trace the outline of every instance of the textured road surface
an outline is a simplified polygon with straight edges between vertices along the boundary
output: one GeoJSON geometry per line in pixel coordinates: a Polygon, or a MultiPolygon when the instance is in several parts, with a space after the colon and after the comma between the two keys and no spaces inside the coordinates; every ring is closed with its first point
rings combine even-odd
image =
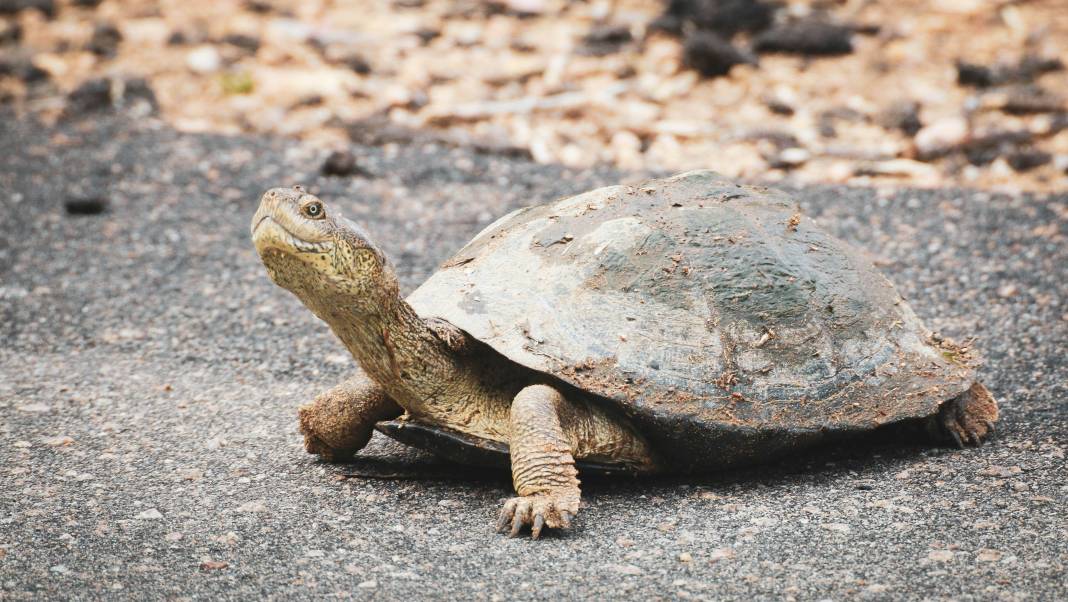
{"type": "Polygon", "coordinates": [[[989,358],[984,380],[1002,401],[1001,437],[982,449],[962,451],[880,443],[826,451],[757,469],[689,479],[586,482],[584,509],[573,531],[536,542],[497,536],[490,525],[510,486],[507,473],[475,474],[405,450],[377,436],[363,458],[348,467],[323,464],[302,452],[295,419],[296,406],[343,377],[352,365],[340,345],[293,297],[269,283],[249,243],[248,223],[260,193],[270,186],[303,182],[364,223],[396,261],[408,291],[485,224],[509,209],[640,175],[574,171],[424,144],[352,149],[372,177],[328,178],[317,175],[322,156],[291,140],[181,135],[146,120],[135,126],[105,117],[56,132],[4,116],[0,118],[0,532],[0,599],[175,598],[537,599],[576,598],[1068,600],[1068,486],[1066,482],[1068,339],[1068,196],[1035,198],[948,191],[881,194],[866,189],[814,188],[796,192],[803,210],[832,231],[869,249],[931,327],[958,340],[970,339],[989,358]],[[68,215],[63,203],[98,195],[110,203],[100,215],[68,215]]]}

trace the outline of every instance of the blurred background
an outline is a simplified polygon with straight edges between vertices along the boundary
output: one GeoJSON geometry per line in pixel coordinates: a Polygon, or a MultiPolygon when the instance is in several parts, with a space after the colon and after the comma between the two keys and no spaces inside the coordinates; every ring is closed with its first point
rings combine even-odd
{"type": "MultiPolygon", "coordinates": [[[[350,141],[380,145],[428,138],[572,166],[614,165],[625,169],[678,170],[707,166],[734,177],[813,182],[1048,191],[1068,187],[1068,5],[1062,0],[471,0],[282,1],[278,0],[0,0],[0,104],[43,121],[88,117],[105,107],[158,116],[182,132],[281,134],[327,148],[341,148],[350,141]]],[[[359,168],[341,159],[325,169],[342,173],[359,168]]]]}

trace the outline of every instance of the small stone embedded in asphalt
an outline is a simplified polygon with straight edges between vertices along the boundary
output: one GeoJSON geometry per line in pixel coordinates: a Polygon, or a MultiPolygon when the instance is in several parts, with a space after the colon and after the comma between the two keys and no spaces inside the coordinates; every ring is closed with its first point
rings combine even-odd
{"type": "Polygon", "coordinates": [[[323,163],[321,169],[322,174],[328,176],[336,176],[340,177],[355,176],[369,177],[372,175],[357,164],[357,160],[354,154],[346,150],[342,150],[332,152],[323,163]]]}
{"type": "Polygon", "coordinates": [[[140,520],[155,520],[162,519],[163,515],[158,509],[154,508],[150,508],[144,511],[143,511],[136,515],[136,518],[140,520]]]}
{"type": "Polygon", "coordinates": [[[706,31],[695,31],[686,37],[683,52],[686,65],[706,77],[715,77],[728,74],[734,66],[742,64],[755,64],[756,60],[753,56],[740,50],[719,35],[706,31]]]}
{"type": "Polygon", "coordinates": [[[16,406],[17,410],[29,413],[46,413],[52,411],[52,406],[42,403],[28,403],[16,406]]]}
{"type": "Polygon", "coordinates": [[[63,205],[67,214],[72,215],[97,215],[102,213],[108,209],[108,200],[102,197],[92,196],[65,199],[63,205]]]}
{"type": "Polygon", "coordinates": [[[69,94],[64,114],[68,118],[113,108],[132,110],[140,117],[157,112],[159,105],[155,94],[145,78],[114,78],[94,78],[85,82],[69,94]]]}
{"type": "Polygon", "coordinates": [[[774,27],[756,36],[753,43],[754,50],[761,52],[789,53],[810,56],[827,56],[848,54],[853,51],[852,39],[853,27],[828,22],[816,17],[810,17],[785,23],[774,27]]]}
{"type": "Polygon", "coordinates": [[[1004,553],[998,550],[983,548],[978,551],[976,555],[976,560],[979,562],[996,562],[1002,559],[1004,555],[1004,553]]]}
{"type": "Polygon", "coordinates": [[[718,548],[711,551],[708,557],[709,563],[714,563],[719,561],[732,559],[735,555],[734,549],[729,547],[725,548],[718,548]]]}
{"type": "Polygon", "coordinates": [[[929,561],[936,562],[948,562],[953,560],[955,556],[954,552],[951,550],[933,550],[929,552],[927,557],[929,561]]]}
{"type": "Polygon", "coordinates": [[[240,505],[236,509],[237,512],[250,513],[264,513],[268,512],[268,508],[264,502],[260,500],[254,500],[240,505]]]}
{"type": "Polygon", "coordinates": [[[67,98],[67,112],[72,114],[93,112],[111,106],[111,82],[106,78],[94,78],[84,82],[69,94],[67,98]]]}

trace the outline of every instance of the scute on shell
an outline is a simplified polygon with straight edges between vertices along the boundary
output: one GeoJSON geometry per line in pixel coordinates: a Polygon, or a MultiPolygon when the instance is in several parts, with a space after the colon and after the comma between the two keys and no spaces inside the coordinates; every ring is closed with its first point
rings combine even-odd
{"type": "Polygon", "coordinates": [[[627,414],[671,461],[700,463],[703,452],[717,451],[719,465],[741,463],[797,448],[834,433],[856,432],[903,420],[931,415],[942,402],[967,389],[974,380],[974,371],[930,343],[928,331],[868,257],[798,215],[796,204],[780,191],[739,185],[709,171],[696,171],[635,186],[612,186],[511,213],[484,230],[408,298],[420,315],[444,318],[514,361],[600,396],[627,414]]]}

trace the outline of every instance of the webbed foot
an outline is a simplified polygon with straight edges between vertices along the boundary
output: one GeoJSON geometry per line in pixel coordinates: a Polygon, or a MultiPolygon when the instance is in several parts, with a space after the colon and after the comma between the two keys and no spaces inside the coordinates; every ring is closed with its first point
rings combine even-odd
{"type": "Polygon", "coordinates": [[[511,537],[517,536],[523,528],[530,526],[532,539],[539,539],[543,528],[567,529],[578,512],[580,495],[577,490],[573,493],[549,493],[515,497],[506,501],[500,514],[497,525],[497,532],[508,532],[511,537]]]}
{"type": "Polygon", "coordinates": [[[969,390],[942,405],[939,411],[938,421],[946,435],[960,448],[970,445],[978,446],[995,433],[994,423],[998,420],[998,409],[997,402],[983,385],[975,382],[969,390]]]}

